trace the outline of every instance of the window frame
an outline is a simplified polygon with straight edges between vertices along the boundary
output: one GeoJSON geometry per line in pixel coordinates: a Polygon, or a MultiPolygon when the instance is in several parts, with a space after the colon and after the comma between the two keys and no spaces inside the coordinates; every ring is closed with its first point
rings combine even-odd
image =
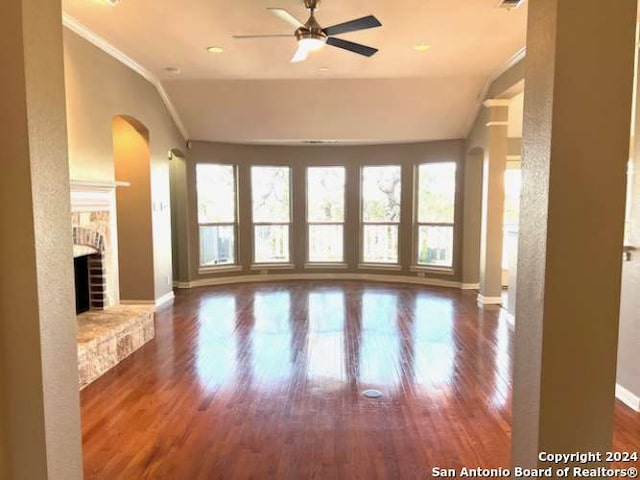
{"type": "Polygon", "coordinates": [[[413,191],[414,205],[412,264],[410,270],[414,272],[429,272],[452,275],[455,273],[456,255],[456,246],[457,242],[456,237],[458,206],[458,177],[459,163],[450,159],[449,161],[440,161],[420,162],[414,166],[414,187],[413,191]],[[435,165],[438,164],[451,164],[455,165],[454,180],[453,205],[453,222],[420,222],[420,205],[419,201],[420,191],[420,167],[427,165],[435,165]],[[419,233],[421,227],[450,227],[452,232],[452,247],[451,266],[419,263],[419,233]]]}
{"type": "Polygon", "coordinates": [[[198,270],[199,274],[215,272],[230,271],[238,271],[242,269],[239,260],[239,244],[238,240],[239,228],[239,194],[238,171],[238,166],[232,163],[214,162],[196,162],[195,167],[196,218],[197,228],[198,254],[198,270]],[[210,222],[200,223],[199,214],[198,165],[209,166],[216,166],[231,167],[233,174],[233,182],[234,192],[233,196],[234,206],[234,222],[210,222]],[[234,262],[221,264],[205,265],[202,262],[201,233],[201,227],[233,227],[233,246],[234,262]]]}
{"type": "Polygon", "coordinates": [[[346,234],[346,225],[348,216],[347,209],[348,208],[347,201],[347,166],[343,164],[322,164],[320,165],[307,165],[305,168],[305,226],[306,231],[305,254],[306,261],[305,268],[312,268],[331,267],[342,268],[346,266],[346,251],[345,249],[347,241],[346,234]],[[329,169],[331,168],[339,168],[343,170],[344,174],[343,203],[343,218],[342,222],[311,222],[309,219],[309,171],[312,169],[329,169]],[[342,226],[342,259],[338,261],[312,261],[310,257],[311,252],[310,243],[310,232],[312,226],[342,226]]]}
{"type": "Polygon", "coordinates": [[[251,164],[249,167],[249,188],[251,228],[251,248],[252,252],[251,257],[251,269],[255,270],[272,269],[290,269],[294,267],[292,256],[293,252],[292,245],[293,215],[293,166],[284,164],[251,164]],[[254,209],[253,172],[254,168],[282,168],[288,170],[288,191],[289,195],[288,216],[288,222],[256,222],[254,219],[254,209]],[[288,245],[287,260],[280,262],[276,261],[260,262],[256,261],[256,249],[257,245],[256,240],[256,227],[264,227],[267,226],[288,226],[288,245]]]}
{"type": "Polygon", "coordinates": [[[370,163],[372,164],[361,165],[359,171],[359,256],[358,269],[395,270],[402,270],[402,260],[400,254],[401,230],[403,218],[403,193],[405,186],[403,183],[403,167],[402,163],[370,163]],[[397,222],[372,222],[364,220],[364,170],[367,168],[383,168],[386,167],[395,167],[399,169],[400,175],[400,210],[397,222]],[[365,228],[370,225],[373,226],[396,226],[397,237],[396,262],[374,262],[365,260],[365,228]]]}

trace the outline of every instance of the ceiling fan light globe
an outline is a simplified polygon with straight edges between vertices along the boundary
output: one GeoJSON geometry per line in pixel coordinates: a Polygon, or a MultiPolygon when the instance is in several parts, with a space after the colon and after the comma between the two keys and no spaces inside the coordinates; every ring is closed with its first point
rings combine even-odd
{"type": "Polygon", "coordinates": [[[301,38],[298,42],[299,48],[302,48],[308,52],[312,52],[317,51],[324,47],[325,43],[325,39],[315,38],[301,38]]]}

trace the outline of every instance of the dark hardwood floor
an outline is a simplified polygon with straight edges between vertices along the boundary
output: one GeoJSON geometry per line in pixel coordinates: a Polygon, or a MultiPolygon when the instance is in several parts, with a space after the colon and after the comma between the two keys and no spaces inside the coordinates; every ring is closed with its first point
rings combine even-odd
{"type": "MultiPolygon", "coordinates": [[[[509,465],[512,340],[512,330],[500,308],[477,309],[475,292],[350,282],[301,282],[212,288],[178,292],[175,304],[157,314],[157,338],[82,392],[85,477],[92,479],[376,479],[429,479],[431,467],[496,467],[509,465]],[[361,392],[368,388],[380,389],[385,395],[377,400],[363,398],[361,392]]],[[[620,404],[616,405],[615,450],[640,450],[640,416],[620,404]]]]}

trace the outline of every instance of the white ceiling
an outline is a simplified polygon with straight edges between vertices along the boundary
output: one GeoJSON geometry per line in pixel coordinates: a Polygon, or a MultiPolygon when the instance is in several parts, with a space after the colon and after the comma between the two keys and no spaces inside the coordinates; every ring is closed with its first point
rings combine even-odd
{"type": "Polygon", "coordinates": [[[105,0],[63,0],[63,8],[70,15],[162,79],[176,108],[193,139],[224,141],[261,141],[270,142],[319,138],[371,142],[407,141],[464,137],[477,109],[477,97],[490,77],[525,45],[526,8],[507,10],[496,8],[496,0],[323,0],[317,18],[324,27],[373,13],[384,24],[381,28],[343,35],[347,39],[380,48],[380,52],[370,59],[329,47],[311,55],[309,61],[299,64],[289,63],[295,48],[295,39],[233,40],[233,34],[289,33],[292,28],[266,11],[266,7],[284,7],[302,19],[307,19],[302,0],[123,0],[115,7],[108,6],[105,0]],[[223,46],[226,51],[220,55],[209,54],[205,48],[211,45],[223,46]],[[425,53],[416,53],[411,46],[426,42],[432,47],[425,53]],[[183,72],[180,76],[168,74],[165,67],[177,67],[183,72]],[[231,90],[231,98],[220,95],[221,88],[231,90]],[[377,128],[371,129],[372,115],[378,118],[377,128]],[[257,103],[255,92],[261,92],[257,99],[259,115],[251,107],[257,103]],[[353,121],[366,118],[366,127],[353,121]],[[407,98],[403,98],[401,90],[407,87],[407,98]],[[360,79],[360,88],[352,82],[360,79]]]}

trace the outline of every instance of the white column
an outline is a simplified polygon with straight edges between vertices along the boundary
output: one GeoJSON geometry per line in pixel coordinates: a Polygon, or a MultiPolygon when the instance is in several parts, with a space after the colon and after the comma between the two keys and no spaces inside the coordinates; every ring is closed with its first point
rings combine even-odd
{"type": "Polygon", "coordinates": [[[483,168],[483,183],[480,270],[480,292],[478,296],[478,304],[502,304],[502,263],[504,200],[504,175],[506,168],[508,145],[508,122],[509,100],[505,99],[491,99],[484,102],[484,106],[488,109],[487,138],[487,148],[484,159],[483,168]]]}

